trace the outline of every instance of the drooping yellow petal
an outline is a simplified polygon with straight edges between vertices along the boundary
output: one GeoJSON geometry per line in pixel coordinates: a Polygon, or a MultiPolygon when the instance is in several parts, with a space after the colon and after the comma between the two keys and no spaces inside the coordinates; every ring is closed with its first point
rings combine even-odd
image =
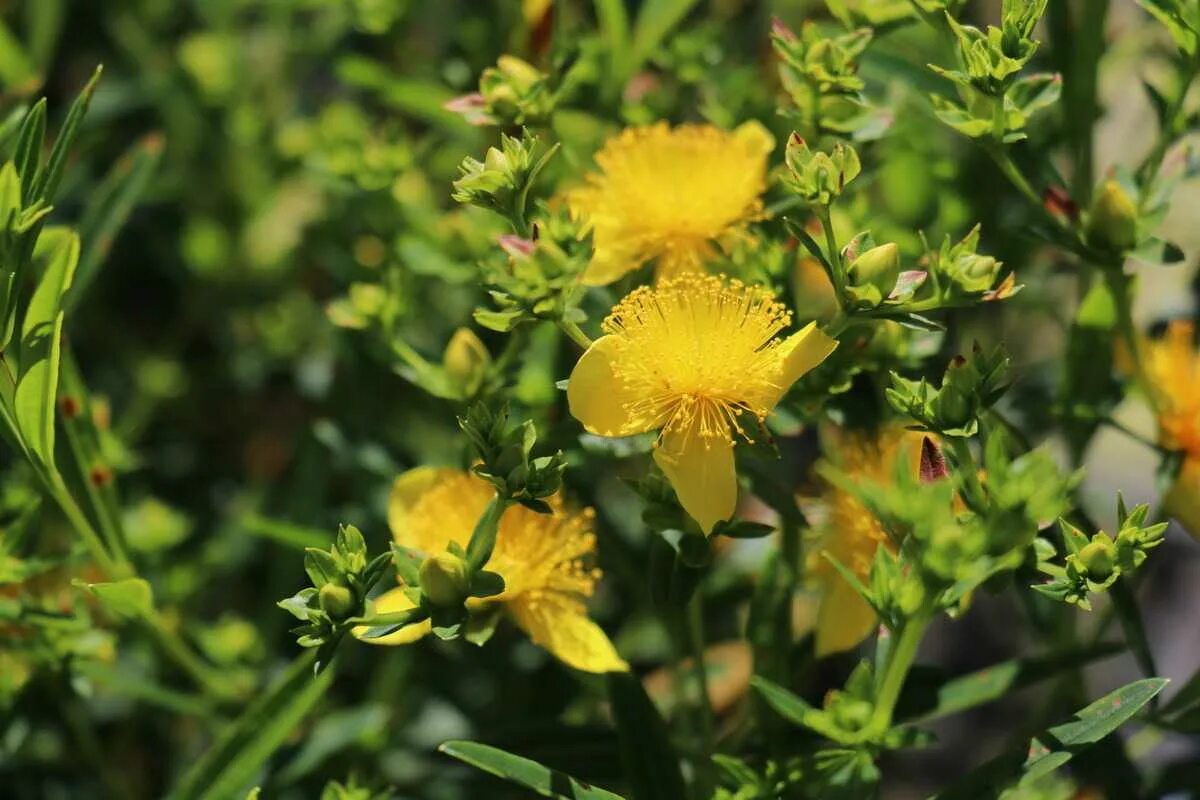
{"type": "Polygon", "coordinates": [[[697,521],[705,534],[709,534],[717,522],[729,519],[735,510],[737,497],[737,485],[732,440],[720,437],[701,437],[693,427],[683,431],[672,430],[665,432],[654,452],[655,461],[666,475],[686,512],[697,521]]]}
{"type": "Polygon", "coordinates": [[[803,329],[784,340],[781,346],[782,356],[778,381],[777,392],[768,404],[773,407],[798,379],[824,361],[837,348],[837,341],[826,335],[814,322],[810,322],[803,329]]]}
{"type": "Polygon", "coordinates": [[[571,414],[582,423],[588,431],[600,435],[613,437],[628,436],[648,430],[653,420],[637,419],[629,411],[640,398],[640,394],[614,372],[613,359],[618,343],[615,337],[608,335],[597,339],[578,361],[570,377],[568,385],[568,401],[571,414]]]}
{"type": "Polygon", "coordinates": [[[597,673],[628,670],[628,664],[620,657],[611,641],[601,628],[587,617],[585,605],[576,598],[556,592],[522,595],[508,603],[507,608],[515,621],[530,637],[534,643],[546,649],[567,665],[582,671],[597,673]]]}
{"type": "Polygon", "coordinates": [[[877,624],[877,618],[873,609],[839,573],[828,580],[819,608],[815,633],[816,654],[819,658],[853,648],[862,642],[874,629],[877,624]]]}
{"type": "MultiPolygon", "coordinates": [[[[382,637],[360,640],[369,644],[386,645],[403,645],[416,642],[431,631],[431,622],[426,620],[422,622],[407,626],[395,632],[382,637]]],[[[381,595],[373,602],[372,611],[377,614],[392,613],[412,609],[414,605],[405,594],[402,588],[395,588],[381,595]]],[[[365,626],[357,626],[351,631],[357,639],[369,628],[365,626]]]]}

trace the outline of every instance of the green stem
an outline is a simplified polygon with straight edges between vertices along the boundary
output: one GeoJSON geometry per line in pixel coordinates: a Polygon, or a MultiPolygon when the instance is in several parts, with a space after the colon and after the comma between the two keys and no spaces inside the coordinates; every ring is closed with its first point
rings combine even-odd
{"type": "Polygon", "coordinates": [[[466,560],[473,574],[484,568],[490,559],[494,548],[500,521],[505,511],[512,501],[497,493],[489,502],[474,529],[466,549],[466,560]]]}
{"type": "Polygon", "coordinates": [[[1146,394],[1152,409],[1157,409],[1158,400],[1155,386],[1146,369],[1142,357],[1139,339],[1132,315],[1131,278],[1124,273],[1119,265],[1114,265],[1103,270],[1116,307],[1118,331],[1124,341],[1134,368],[1136,380],[1146,394]]]}
{"type": "Polygon", "coordinates": [[[579,327],[575,322],[563,319],[559,319],[558,324],[559,328],[565,333],[584,350],[590,348],[593,342],[579,327]]]}
{"type": "Polygon", "coordinates": [[[66,486],[59,474],[51,468],[38,466],[36,470],[45,490],[53,499],[83,542],[90,555],[103,572],[110,578],[115,579],[132,575],[133,569],[129,562],[123,558],[115,558],[110,554],[101,538],[66,486]]]}
{"type": "Polygon", "coordinates": [[[864,730],[870,738],[876,738],[886,732],[891,726],[896,704],[905,680],[914,660],[921,641],[932,617],[928,610],[922,610],[904,622],[901,632],[892,645],[883,676],[879,685],[871,718],[864,730]]]}
{"type": "Polygon", "coordinates": [[[1123,576],[1114,582],[1109,591],[1127,642],[1141,670],[1146,677],[1157,677],[1159,673],[1145,632],[1141,613],[1136,599],[1127,582],[1127,578],[1123,576]]]}
{"type": "Polygon", "coordinates": [[[236,700],[239,696],[236,687],[231,686],[219,670],[210,665],[199,656],[186,644],[177,631],[166,627],[160,615],[154,614],[144,619],[146,628],[164,654],[197,684],[209,696],[223,700],[236,700]]]}
{"type": "Polygon", "coordinates": [[[687,606],[684,633],[691,660],[694,686],[697,693],[696,700],[705,757],[710,756],[713,747],[714,712],[712,708],[708,689],[707,670],[704,654],[703,612],[701,593],[696,591],[687,606]]]}
{"type": "Polygon", "coordinates": [[[983,512],[987,506],[987,495],[978,477],[976,464],[969,447],[967,440],[957,437],[945,437],[963,481],[966,497],[964,498],[975,512],[983,512]]]}
{"type": "Polygon", "coordinates": [[[103,495],[100,487],[96,485],[89,473],[90,458],[86,454],[84,444],[73,420],[64,420],[63,428],[71,455],[78,469],[80,482],[83,486],[94,517],[98,521],[101,535],[105,543],[119,563],[129,564],[129,555],[124,543],[124,536],[118,520],[103,495]]]}

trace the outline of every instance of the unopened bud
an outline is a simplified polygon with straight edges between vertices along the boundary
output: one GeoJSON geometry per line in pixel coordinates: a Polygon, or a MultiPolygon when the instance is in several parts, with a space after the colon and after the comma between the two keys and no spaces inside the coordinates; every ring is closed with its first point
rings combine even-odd
{"type": "Polygon", "coordinates": [[[318,598],[321,609],[334,621],[341,621],[352,615],[356,608],[354,593],[347,587],[339,583],[332,582],[324,584],[319,591],[318,598]]]}
{"type": "Polygon", "coordinates": [[[851,283],[847,290],[856,301],[860,301],[876,306],[889,296],[896,285],[900,272],[900,262],[898,248],[893,242],[874,247],[855,258],[848,267],[848,275],[851,283]]]}
{"type": "Polygon", "coordinates": [[[419,579],[422,592],[435,606],[446,607],[459,606],[465,599],[469,590],[469,574],[466,562],[458,556],[447,551],[443,551],[430,556],[422,563],[419,572],[419,579]]]}
{"type": "Polygon", "coordinates": [[[468,328],[459,328],[452,336],[443,354],[443,367],[450,381],[467,396],[474,394],[481,384],[485,371],[490,363],[490,355],[484,344],[475,333],[468,328]]]}
{"type": "Polygon", "coordinates": [[[1086,568],[1089,578],[1098,581],[1103,581],[1111,575],[1114,567],[1114,546],[1112,540],[1103,534],[1097,534],[1092,541],[1081,549],[1078,555],[1080,563],[1086,568]]]}
{"type": "Polygon", "coordinates": [[[1089,241],[1093,244],[1113,252],[1123,252],[1133,247],[1137,241],[1137,228],[1138,214],[1136,205],[1120,184],[1114,180],[1108,180],[1103,185],[1101,192],[1094,201],[1088,221],[1087,233],[1089,241]]]}

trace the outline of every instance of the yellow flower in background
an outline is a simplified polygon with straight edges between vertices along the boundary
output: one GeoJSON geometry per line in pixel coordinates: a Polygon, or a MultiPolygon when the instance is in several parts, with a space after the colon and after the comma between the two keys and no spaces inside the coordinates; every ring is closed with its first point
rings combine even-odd
{"type": "MultiPolygon", "coordinates": [[[[817,521],[818,536],[807,556],[807,574],[821,592],[815,634],[817,656],[823,656],[853,648],[871,633],[877,623],[875,612],[822,553],[827,553],[865,582],[878,547],[894,548],[888,536],[875,517],[856,497],[828,483],[819,500],[805,504],[805,512],[817,521]]],[[[861,478],[878,483],[891,483],[897,458],[910,460],[915,473],[919,466],[922,435],[899,428],[888,428],[873,434],[861,432],[826,432],[824,438],[829,461],[852,478],[861,478]]]]}
{"type": "MultiPolygon", "coordinates": [[[[553,514],[540,514],[521,506],[510,507],[501,518],[495,548],[486,568],[503,576],[506,590],[496,597],[468,600],[468,607],[476,613],[496,604],[539,645],[571,667],[594,673],[629,669],[603,630],[588,618],[585,605],[602,573],[590,565],[597,543],[592,529],[593,511],[569,511],[557,496],[549,499],[553,514]]],[[[389,500],[389,526],[397,544],[429,554],[443,553],[452,541],[466,548],[476,523],[495,492],[489,484],[463,471],[420,466],[397,477],[389,500]]],[[[405,644],[415,641],[432,630],[429,620],[377,639],[363,640],[377,644],[405,644]]],[[[375,599],[374,613],[387,613],[413,607],[399,587],[375,599]]]]}
{"type": "Polygon", "coordinates": [[[777,337],[791,322],[791,315],[769,290],[699,273],[686,273],[634,291],[618,304],[603,324],[605,335],[595,341],[576,364],[569,381],[568,398],[571,412],[591,433],[618,438],[658,429],[654,458],[674,488],[684,509],[708,532],[734,512],[737,494],[733,450],[737,437],[751,440],[746,426],[760,424],[796,380],[825,359],[837,344],[812,323],[786,339],[777,337]]]}
{"type": "Polygon", "coordinates": [[[566,195],[571,215],[593,233],[594,255],[582,279],[586,285],[606,285],[653,259],[660,278],[700,269],[719,249],[747,236],[746,223],[762,215],[761,195],[766,187],[767,157],[775,145],[771,136],[759,123],[750,122],[729,133],[708,125],[685,125],[673,128],[664,123],[628,129],[607,141],[596,157],[599,172],[588,175],[586,184],[566,195]]]}
{"type": "Polygon", "coordinates": [[[1152,386],[1148,388],[1151,393],[1158,423],[1160,443],[1165,447],[1184,452],[1185,461],[1178,478],[1164,499],[1164,510],[1179,521],[1193,536],[1200,537],[1200,354],[1195,345],[1195,326],[1191,321],[1172,321],[1161,340],[1149,343],[1144,352],[1146,370],[1152,386]]]}

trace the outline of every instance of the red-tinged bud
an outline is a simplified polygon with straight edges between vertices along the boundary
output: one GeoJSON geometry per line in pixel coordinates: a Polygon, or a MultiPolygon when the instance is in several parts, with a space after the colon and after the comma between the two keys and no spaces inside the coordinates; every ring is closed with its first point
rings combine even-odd
{"type": "Polygon", "coordinates": [[[932,483],[949,477],[949,473],[944,456],[938,444],[931,437],[925,436],[922,441],[920,461],[920,479],[922,483],[932,483]]]}

